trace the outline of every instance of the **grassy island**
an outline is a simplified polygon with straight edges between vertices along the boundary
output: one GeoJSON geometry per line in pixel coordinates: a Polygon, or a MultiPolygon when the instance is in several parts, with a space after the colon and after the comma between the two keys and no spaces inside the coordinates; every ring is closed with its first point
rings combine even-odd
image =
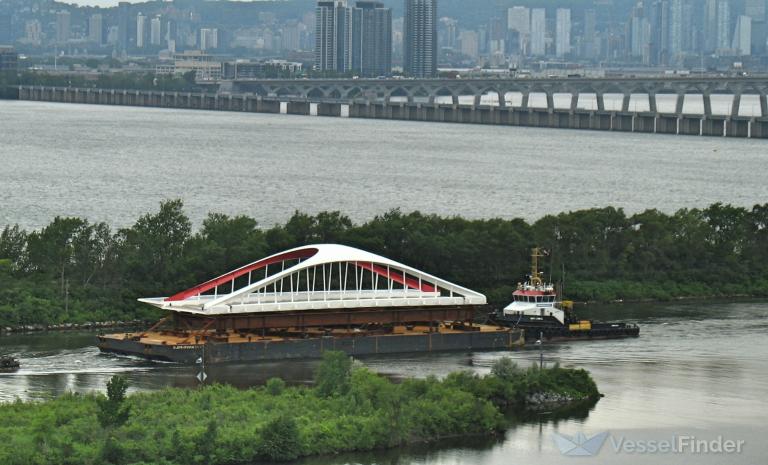
{"type": "Polygon", "coordinates": [[[133,225],[114,231],[109,225],[78,218],[56,217],[47,227],[31,232],[10,224],[0,231],[0,328],[116,320],[157,319],[159,314],[136,302],[136,297],[169,295],[254,260],[289,248],[315,243],[341,243],[379,254],[487,294],[490,304],[507,305],[515,286],[528,273],[530,247],[539,246],[550,252],[542,271],[555,282],[565,281],[566,297],[577,301],[662,300],[684,297],[768,296],[768,204],[747,208],[718,204],[702,209],[684,209],[670,215],[653,209],[631,215],[611,207],[548,215],[532,223],[519,219],[470,220],[394,210],[357,225],[340,212],[323,212],[313,215],[297,212],[284,224],[262,227],[255,218],[212,213],[195,232],[180,200],[164,202],[158,211],[139,217],[133,225]]]}
{"type": "Polygon", "coordinates": [[[489,375],[481,376],[468,372],[453,373],[444,378],[410,379],[396,383],[357,365],[342,352],[326,352],[317,372],[314,387],[288,387],[281,379],[270,379],[264,387],[241,390],[228,386],[216,385],[195,389],[171,389],[125,396],[126,380],[115,376],[108,385],[108,395],[67,395],[45,402],[19,402],[0,406],[0,463],[9,465],[64,464],[211,464],[250,464],[260,460],[289,461],[302,456],[377,449],[456,436],[497,434],[508,426],[505,413],[539,407],[549,402],[564,406],[593,401],[599,396],[596,385],[586,371],[556,367],[520,369],[506,357],[497,361],[489,375]]]}

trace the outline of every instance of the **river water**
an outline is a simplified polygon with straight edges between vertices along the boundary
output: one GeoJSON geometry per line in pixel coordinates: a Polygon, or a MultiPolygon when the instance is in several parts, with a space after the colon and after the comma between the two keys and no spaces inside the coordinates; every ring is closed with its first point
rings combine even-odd
{"type": "Polygon", "coordinates": [[[689,137],[588,131],[350,119],[10,101],[0,101],[0,226],[16,223],[31,229],[46,225],[57,215],[81,216],[118,227],[132,224],[139,215],[155,210],[162,199],[183,198],[196,225],[211,211],[251,215],[267,227],[286,220],[296,209],[311,213],[338,209],[359,222],[394,208],[475,218],[514,217],[537,219],[548,213],[611,205],[634,212],[654,207],[670,212],[682,207],[702,207],[719,201],[748,206],[768,200],[768,146],[764,140],[689,137]]]}
{"type": "MultiPolygon", "coordinates": [[[[613,441],[668,440],[674,436],[691,436],[712,441],[718,437],[745,441],[741,455],[680,454],[659,455],[616,453],[610,438],[602,447],[599,464],[662,463],[763,464],[768,456],[768,421],[768,302],[710,302],[692,303],[640,304],[578,309],[582,316],[605,320],[618,318],[641,325],[641,337],[635,339],[547,344],[542,348],[546,363],[589,369],[604,396],[587,414],[556,420],[547,413],[510,429],[503,437],[456,440],[439,444],[363,454],[305,459],[305,465],[338,465],[351,463],[507,465],[536,463],[557,464],[580,463],[578,458],[562,456],[553,442],[553,431],[572,436],[581,431],[589,436],[608,431],[613,441]]],[[[0,400],[47,398],[66,391],[85,392],[104,389],[105,382],[115,373],[127,374],[133,390],[153,390],[168,386],[193,387],[197,384],[194,367],[100,354],[94,345],[94,333],[83,332],[9,336],[0,338],[0,352],[16,354],[24,365],[16,374],[0,374],[0,400]]],[[[392,377],[442,375],[464,369],[486,374],[495,359],[507,355],[526,367],[540,359],[537,347],[517,351],[404,355],[366,358],[361,361],[373,370],[392,377]]],[[[262,364],[238,364],[209,367],[210,380],[246,387],[259,384],[276,375],[295,383],[310,383],[315,361],[299,361],[262,364]]]]}
{"type": "MultiPolygon", "coordinates": [[[[140,214],[154,210],[162,199],[183,198],[196,225],[211,211],[255,216],[265,227],[285,220],[296,208],[308,212],[338,209],[360,222],[393,208],[476,218],[521,217],[531,220],[549,213],[612,205],[634,212],[653,207],[669,212],[682,207],[702,207],[718,201],[747,206],[768,201],[768,152],[765,141],[507,127],[461,125],[0,101],[0,226],[17,223],[26,228],[39,228],[58,215],[76,215],[120,227],[131,224],[140,214]]],[[[554,431],[565,435],[611,433],[598,458],[581,462],[616,464],[666,463],[763,464],[768,456],[768,337],[768,302],[706,302],[588,308],[582,314],[603,319],[617,318],[642,325],[642,336],[638,339],[544,345],[546,362],[590,369],[605,397],[590,411],[563,420],[546,414],[518,425],[499,438],[463,439],[435,445],[304,460],[307,465],[332,465],[352,463],[508,465],[578,463],[580,459],[562,456],[553,442],[554,431]],[[614,449],[616,443],[669,440],[674,436],[746,441],[741,454],[632,454],[614,449]]],[[[101,389],[114,373],[126,373],[134,390],[154,390],[166,386],[195,387],[194,368],[99,354],[91,332],[7,336],[0,338],[0,352],[19,356],[24,366],[16,373],[0,374],[0,401],[47,398],[67,391],[84,392],[101,389]]],[[[391,377],[442,375],[461,368],[486,373],[495,359],[508,354],[525,367],[539,359],[537,347],[517,351],[376,357],[362,361],[374,370],[391,377]]],[[[310,383],[314,361],[208,367],[211,380],[247,387],[278,375],[293,383],[310,383]]]]}

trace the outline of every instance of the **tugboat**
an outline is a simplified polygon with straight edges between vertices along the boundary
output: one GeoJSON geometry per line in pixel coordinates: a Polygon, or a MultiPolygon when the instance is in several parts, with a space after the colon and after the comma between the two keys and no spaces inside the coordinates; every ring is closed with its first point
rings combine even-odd
{"type": "Polygon", "coordinates": [[[0,356],[0,372],[10,372],[19,369],[20,365],[19,361],[13,357],[7,356],[0,356]]]}
{"type": "Polygon", "coordinates": [[[519,284],[513,294],[513,302],[490,317],[492,321],[503,326],[524,329],[526,340],[532,341],[536,340],[549,341],[584,339],[604,339],[634,337],[639,336],[639,327],[633,324],[596,322],[579,319],[573,310],[573,302],[560,300],[553,284],[544,282],[539,267],[539,259],[545,255],[539,247],[532,249],[532,266],[529,280],[519,284]]]}

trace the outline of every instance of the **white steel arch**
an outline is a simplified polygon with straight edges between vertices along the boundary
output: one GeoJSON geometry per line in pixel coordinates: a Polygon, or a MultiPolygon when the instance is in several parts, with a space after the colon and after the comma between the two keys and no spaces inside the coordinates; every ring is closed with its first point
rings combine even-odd
{"type": "Polygon", "coordinates": [[[267,257],[169,297],[147,298],[138,300],[166,310],[214,316],[218,315],[316,310],[399,307],[483,305],[487,302],[484,295],[384,257],[351,247],[337,244],[322,244],[296,248],[267,257]]]}

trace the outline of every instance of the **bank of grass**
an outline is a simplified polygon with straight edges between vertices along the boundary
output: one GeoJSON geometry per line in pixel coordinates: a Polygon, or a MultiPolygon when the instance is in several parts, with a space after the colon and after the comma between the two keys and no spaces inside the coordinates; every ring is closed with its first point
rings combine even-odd
{"type": "Polygon", "coordinates": [[[481,376],[467,372],[452,373],[445,378],[409,379],[397,384],[356,365],[342,352],[327,352],[317,372],[314,387],[288,387],[282,380],[272,379],[263,387],[241,390],[229,386],[217,385],[196,389],[167,389],[156,392],[134,394],[122,400],[119,378],[112,378],[109,400],[102,395],[67,395],[45,402],[19,402],[0,406],[0,463],[9,465],[62,464],[248,464],[263,460],[288,461],[303,456],[393,447],[409,443],[432,441],[454,436],[494,435],[507,427],[505,412],[530,408],[534,394],[546,394],[572,404],[597,399],[597,387],[586,371],[558,367],[521,370],[508,359],[497,361],[491,375],[481,376]]]}

